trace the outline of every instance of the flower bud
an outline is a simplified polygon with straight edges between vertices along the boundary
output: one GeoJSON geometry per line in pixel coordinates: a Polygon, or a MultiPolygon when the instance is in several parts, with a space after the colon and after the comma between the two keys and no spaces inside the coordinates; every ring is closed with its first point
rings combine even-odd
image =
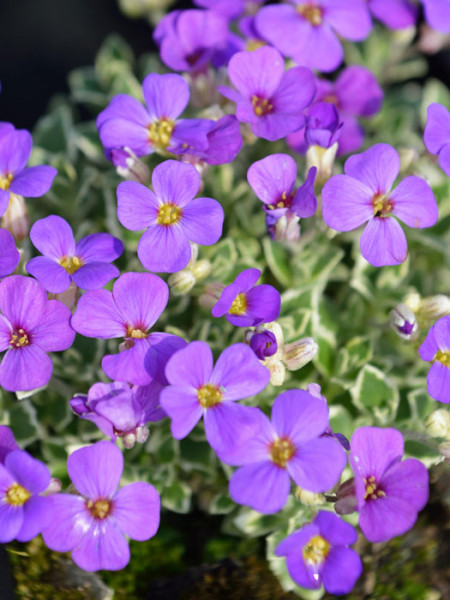
{"type": "Polygon", "coordinates": [[[209,260],[205,259],[201,259],[194,264],[191,268],[191,270],[196,280],[196,281],[200,281],[208,277],[211,272],[212,266],[209,260]]]}
{"type": "Polygon", "coordinates": [[[312,337],[305,337],[291,343],[284,345],[283,352],[283,359],[288,369],[294,371],[300,369],[312,360],[317,354],[319,349],[318,345],[312,337]]]}
{"type": "Polygon", "coordinates": [[[149,169],[128,146],[122,149],[113,149],[111,152],[111,159],[119,176],[123,177],[123,178],[145,184],[149,181],[149,169]]]}
{"type": "Polygon", "coordinates": [[[51,477],[48,487],[42,492],[39,494],[42,496],[47,496],[58,493],[61,491],[62,487],[62,483],[59,479],[51,477]]]}
{"type": "Polygon", "coordinates": [[[69,402],[70,406],[76,415],[80,416],[89,412],[91,411],[87,406],[88,395],[84,394],[75,394],[69,402]]]}
{"type": "Polygon", "coordinates": [[[432,320],[436,320],[444,316],[450,315],[450,298],[443,294],[439,294],[433,296],[422,298],[422,307],[421,316],[427,319],[432,320]]]}
{"type": "Polygon", "coordinates": [[[284,365],[281,360],[275,355],[272,357],[270,357],[263,363],[265,367],[269,369],[270,375],[270,383],[274,386],[280,386],[284,383],[285,379],[286,370],[284,365]]]}
{"type": "Polygon", "coordinates": [[[342,484],[338,489],[336,493],[337,499],[334,506],[336,513],[340,515],[344,515],[353,513],[356,509],[357,505],[357,501],[355,489],[355,482],[353,477],[342,484]]]}
{"type": "Polygon", "coordinates": [[[268,232],[275,241],[297,242],[300,237],[300,232],[299,217],[292,215],[284,215],[278,219],[274,225],[268,227],[268,232]]]}
{"type": "Polygon", "coordinates": [[[445,409],[437,409],[430,414],[427,418],[425,422],[426,429],[428,433],[431,437],[441,438],[445,438],[449,435],[450,431],[450,413],[445,409]]]}
{"type": "Polygon", "coordinates": [[[199,303],[203,308],[208,309],[212,309],[213,307],[218,301],[222,293],[226,286],[222,283],[218,282],[213,282],[205,286],[204,292],[199,298],[199,303]]]}
{"type": "Polygon", "coordinates": [[[257,328],[250,337],[249,344],[252,349],[260,360],[264,360],[269,357],[273,356],[277,351],[278,347],[275,335],[271,332],[262,328],[257,328]]]}
{"type": "Polygon", "coordinates": [[[168,278],[168,283],[171,289],[171,292],[176,296],[187,294],[194,286],[196,281],[195,277],[190,270],[186,269],[173,274],[168,278]]]}
{"type": "Polygon", "coordinates": [[[317,506],[324,505],[326,502],[325,496],[320,493],[315,493],[308,491],[296,486],[294,490],[294,497],[302,504],[308,506],[317,506]]]}
{"type": "Polygon", "coordinates": [[[77,302],[79,297],[79,289],[73,281],[72,281],[68,289],[63,292],[56,294],[49,293],[49,299],[54,299],[58,300],[64,304],[69,310],[73,309],[77,302]]]}
{"type": "Polygon", "coordinates": [[[16,242],[21,242],[27,237],[29,229],[29,218],[24,198],[11,192],[8,206],[1,219],[0,226],[10,231],[16,240],[16,242]]]}
{"type": "Polygon", "coordinates": [[[316,184],[324,184],[330,178],[333,173],[334,163],[338,147],[338,142],[336,142],[327,149],[317,145],[310,146],[307,151],[306,156],[306,172],[309,172],[310,167],[317,167],[316,184]]]}
{"type": "Polygon", "coordinates": [[[140,426],[135,429],[135,431],[129,432],[124,435],[120,436],[122,438],[123,444],[126,449],[132,449],[136,443],[143,443],[147,440],[149,435],[149,431],[147,427],[143,426],[140,426]]]}
{"type": "Polygon", "coordinates": [[[403,339],[410,341],[414,341],[418,336],[418,327],[416,317],[413,311],[405,304],[401,303],[396,306],[389,314],[389,320],[391,328],[403,339]]]}
{"type": "Polygon", "coordinates": [[[403,304],[404,304],[410,308],[413,312],[417,314],[421,309],[422,307],[422,300],[420,295],[416,292],[410,292],[404,299],[403,304]]]}

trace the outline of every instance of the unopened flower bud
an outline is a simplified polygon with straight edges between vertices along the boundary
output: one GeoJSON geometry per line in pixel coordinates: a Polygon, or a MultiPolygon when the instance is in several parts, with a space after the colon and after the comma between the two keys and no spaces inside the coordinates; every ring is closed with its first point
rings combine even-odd
{"type": "Polygon", "coordinates": [[[317,145],[310,146],[307,151],[306,156],[306,172],[308,172],[310,168],[315,167],[317,168],[316,183],[323,184],[330,178],[333,173],[334,163],[338,147],[338,142],[336,142],[327,149],[317,145]]]}
{"type": "Polygon", "coordinates": [[[416,314],[421,310],[422,306],[422,300],[420,295],[416,292],[411,292],[404,298],[403,303],[407,306],[416,314]]]}
{"type": "Polygon", "coordinates": [[[342,484],[338,489],[336,493],[337,499],[334,506],[336,513],[340,515],[344,515],[353,513],[356,509],[357,505],[357,501],[355,489],[355,482],[353,477],[342,484]]]}
{"type": "Polygon", "coordinates": [[[313,396],[314,396],[321,399],[326,402],[326,398],[321,393],[321,388],[320,384],[312,383],[307,385],[307,392],[313,396]]]}
{"type": "Polygon", "coordinates": [[[207,277],[208,277],[212,270],[212,266],[209,260],[205,259],[201,259],[194,264],[191,268],[191,270],[196,280],[197,281],[201,281],[207,277]]]}
{"type": "Polygon", "coordinates": [[[300,232],[299,217],[292,215],[284,215],[279,218],[273,226],[267,228],[273,240],[278,241],[295,242],[299,240],[300,236],[300,232]]]}
{"type": "Polygon", "coordinates": [[[284,365],[280,359],[276,355],[267,359],[263,363],[265,367],[269,369],[270,375],[270,383],[274,386],[280,386],[284,383],[285,379],[286,370],[284,365]]]}
{"type": "Polygon", "coordinates": [[[84,394],[75,394],[69,402],[72,409],[78,416],[80,416],[86,413],[90,412],[90,410],[87,406],[88,395],[84,394]]]}
{"type": "Polygon", "coordinates": [[[269,357],[273,356],[277,351],[278,347],[275,335],[271,332],[262,328],[257,328],[250,337],[249,344],[252,349],[260,360],[264,360],[269,357]],[[262,329],[259,331],[257,330],[262,329]]]}
{"type": "Polygon", "coordinates": [[[317,354],[319,349],[318,345],[312,337],[305,337],[291,343],[284,345],[283,352],[283,359],[288,369],[294,371],[301,368],[314,359],[317,354]]]}
{"type": "Polygon", "coordinates": [[[172,274],[168,279],[168,283],[173,294],[173,295],[178,296],[186,294],[194,287],[196,281],[195,277],[191,271],[186,269],[179,272],[172,274]]]}
{"type": "Polygon", "coordinates": [[[402,338],[409,341],[414,341],[418,336],[418,327],[416,317],[413,311],[405,304],[401,303],[394,308],[389,314],[389,320],[391,328],[402,338]]]}
{"type": "Polygon", "coordinates": [[[448,441],[449,442],[444,442],[439,445],[439,451],[442,456],[443,456],[446,463],[450,463],[450,442],[448,441]]]}
{"type": "Polygon", "coordinates": [[[54,299],[58,300],[64,304],[69,310],[73,309],[77,302],[79,297],[79,289],[72,280],[68,289],[63,292],[56,294],[49,294],[49,299],[54,299]]]}
{"type": "Polygon", "coordinates": [[[315,493],[308,491],[296,486],[294,490],[294,495],[297,500],[302,504],[308,506],[317,506],[324,505],[326,502],[325,496],[320,493],[315,493]]]}
{"type": "Polygon", "coordinates": [[[62,487],[62,483],[59,479],[51,477],[48,487],[42,492],[39,494],[42,496],[47,496],[58,493],[61,491],[62,487]]]}
{"type": "Polygon", "coordinates": [[[1,219],[0,225],[1,227],[9,230],[12,234],[17,242],[21,242],[27,237],[29,229],[29,219],[25,201],[23,197],[13,193],[11,193],[9,199],[9,203],[7,208],[1,219]]]}
{"type": "Polygon", "coordinates": [[[199,303],[203,308],[210,309],[218,302],[222,293],[226,286],[219,282],[212,282],[214,283],[206,284],[204,292],[199,298],[199,303]]]}
{"type": "Polygon", "coordinates": [[[450,432],[450,414],[448,410],[444,409],[439,409],[432,412],[427,418],[425,422],[426,429],[428,433],[431,437],[442,438],[446,438],[450,432]]]}
{"type": "Polygon", "coordinates": [[[148,439],[149,433],[148,427],[143,426],[139,426],[141,427],[137,427],[135,431],[126,433],[126,434],[121,436],[122,438],[123,444],[126,449],[132,449],[137,441],[139,443],[144,443],[148,439]]]}
{"type": "Polygon", "coordinates": [[[126,147],[122,149],[113,149],[111,152],[111,159],[116,168],[117,173],[123,178],[145,184],[149,181],[149,169],[129,147],[126,147]]]}
{"type": "Polygon", "coordinates": [[[433,296],[422,298],[422,307],[421,316],[427,319],[432,320],[436,320],[444,316],[450,315],[450,298],[443,294],[439,294],[433,296]]]}

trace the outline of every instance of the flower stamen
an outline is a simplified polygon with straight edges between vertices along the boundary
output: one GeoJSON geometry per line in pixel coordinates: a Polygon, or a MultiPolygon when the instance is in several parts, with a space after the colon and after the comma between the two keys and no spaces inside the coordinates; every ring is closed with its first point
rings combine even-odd
{"type": "Polygon", "coordinates": [[[269,447],[270,457],[273,462],[282,468],[286,468],[286,466],[289,461],[294,454],[296,449],[295,446],[289,438],[285,437],[280,437],[275,440],[271,443],[269,447]]]}
{"type": "Polygon", "coordinates": [[[364,500],[376,500],[386,496],[386,494],[379,486],[376,482],[375,476],[369,476],[368,478],[364,478],[364,482],[366,486],[365,494],[364,496],[364,500]]]}
{"type": "Polygon", "coordinates": [[[238,315],[242,315],[246,313],[247,309],[247,301],[245,293],[239,293],[233,301],[231,306],[229,310],[229,314],[238,315]]]}
{"type": "Polygon", "coordinates": [[[29,336],[21,327],[19,330],[13,332],[10,339],[10,345],[14,348],[20,348],[26,346],[30,344],[29,336]]]}
{"type": "Polygon", "coordinates": [[[181,218],[182,214],[181,208],[174,204],[166,203],[160,205],[158,212],[157,220],[157,224],[169,226],[178,223],[181,218]]]}
{"type": "Polygon", "coordinates": [[[223,398],[223,393],[218,387],[213,384],[208,383],[198,388],[197,395],[200,405],[204,408],[210,408],[217,405],[221,403],[223,398]]]}
{"type": "Polygon", "coordinates": [[[312,25],[315,26],[319,26],[322,24],[323,10],[321,7],[308,3],[304,4],[297,5],[297,13],[300,15],[312,25]]]}
{"type": "Polygon", "coordinates": [[[316,566],[320,565],[325,559],[329,553],[331,546],[321,535],[317,535],[312,537],[309,541],[303,548],[302,553],[304,562],[309,565],[316,566]]]}
{"type": "Polygon", "coordinates": [[[259,117],[263,116],[270,113],[274,110],[274,106],[268,99],[260,97],[256,95],[252,95],[251,101],[253,108],[255,114],[259,117]]]}
{"type": "Polygon", "coordinates": [[[13,506],[22,506],[31,498],[32,494],[25,488],[17,483],[13,483],[7,490],[5,496],[5,501],[9,504],[13,506]]]}
{"type": "Polygon", "coordinates": [[[150,124],[148,128],[149,134],[149,138],[152,144],[157,148],[161,150],[166,150],[170,142],[171,138],[175,125],[174,121],[166,118],[162,118],[157,120],[150,124]]]}

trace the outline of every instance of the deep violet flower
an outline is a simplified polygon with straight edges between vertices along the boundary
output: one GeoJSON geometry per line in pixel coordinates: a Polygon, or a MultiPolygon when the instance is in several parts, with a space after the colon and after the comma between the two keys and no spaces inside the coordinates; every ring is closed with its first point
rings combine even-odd
{"type": "Polygon", "coordinates": [[[264,514],[274,513],[282,509],[288,499],[291,477],[300,488],[314,492],[325,492],[336,484],[346,464],[346,456],[344,450],[336,440],[328,436],[322,436],[329,424],[328,408],[325,402],[303,390],[290,390],[279,395],[273,404],[271,421],[260,411],[251,415],[255,422],[256,433],[242,446],[238,446],[233,455],[229,454],[221,459],[233,465],[244,465],[233,474],[230,483],[230,495],[235,502],[246,505],[264,514]]]}
{"type": "Polygon", "coordinates": [[[215,121],[210,121],[211,126],[207,133],[207,141],[208,145],[206,150],[191,146],[186,150],[186,154],[198,157],[208,164],[215,165],[231,163],[239,153],[242,147],[243,143],[239,122],[234,115],[226,115],[215,121]]]}
{"type": "Polygon", "coordinates": [[[424,8],[425,18],[428,24],[434,29],[441,32],[446,33],[450,33],[450,2],[447,0],[421,0],[424,8]]]}
{"type": "Polygon", "coordinates": [[[70,287],[71,281],[81,289],[98,289],[104,286],[113,278],[117,277],[120,272],[111,262],[120,256],[123,250],[123,245],[120,240],[107,233],[98,233],[85,236],[76,244],[70,225],[62,217],[51,215],[35,222],[30,231],[30,237],[33,245],[44,255],[30,259],[26,267],[28,272],[42,283],[49,292],[56,293],[61,293],[70,287]]]}
{"type": "Polygon", "coordinates": [[[217,318],[226,315],[227,320],[234,325],[240,327],[256,326],[273,321],[279,316],[281,300],[279,292],[273,287],[266,284],[254,286],[261,275],[261,271],[257,269],[246,269],[239,274],[234,281],[223,290],[218,301],[212,309],[212,315],[217,318]]]}
{"type": "Polygon", "coordinates": [[[266,213],[266,225],[272,239],[280,239],[277,223],[282,219],[290,221],[311,217],[317,210],[317,201],[314,190],[314,182],[317,169],[313,167],[309,171],[304,184],[295,190],[297,167],[293,158],[285,154],[274,154],[266,157],[252,164],[249,169],[247,175],[248,182],[257,196],[264,204],[264,209],[266,213]]]}
{"type": "Polygon", "coordinates": [[[10,428],[4,425],[0,425],[0,464],[4,464],[4,460],[7,455],[13,450],[20,450],[20,448],[16,442],[13,434],[10,428]]]}
{"type": "Polygon", "coordinates": [[[231,58],[228,69],[228,75],[236,90],[223,86],[218,86],[218,91],[236,104],[236,115],[239,121],[250,123],[253,133],[257,136],[274,142],[299,129],[304,125],[305,119],[303,112],[313,99],[315,94],[315,79],[311,71],[303,67],[294,67],[285,72],[283,58],[275,48],[262,47],[252,52],[246,51],[237,53],[231,58]]]}
{"type": "Polygon", "coordinates": [[[177,272],[186,267],[191,257],[191,248],[190,241],[203,245],[211,245],[217,242],[221,235],[224,216],[223,209],[216,200],[209,198],[194,198],[200,187],[201,179],[197,170],[190,164],[170,160],[162,163],[155,168],[152,175],[152,183],[154,192],[141,184],[129,181],[120,183],[117,190],[118,208],[118,218],[122,225],[133,232],[147,228],[140,240],[137,249],[138,257],[145,268],[154,272],[177,272]]]}
{"type": "Polygon", "coordinates": [[[363,569],[362,561],[357,553],[349,547],[357,541],[357,533],[354,527],[333,513],[325,511],[319,511],[313,522],[305,525],[285,538],[275,549],[275,556],[285,556],[288,571],[293,580],[300,586],[310,589],[318,589],[323,585],[328,594],[337,595],[348,594],[353,588],[363,569]]]}
{"type": "Polygon", "coordinates": [[[261,327],[250,333],[246,338],[251,348],[255,353],[259,360],[263,361],[267,358],[274,355],[278,349],[277,339],[273,332],[272,332],[261,327]]]}
{"type": "Polygon", "coordinates": [[[246,344],[235,344],[225,349],[213,365],[213,356],[210,348],[205,342],[195,341],[173,355],[166,365],[166,376],[170,385],[162,390],[160,400],[162,407],[171,419],[171,432],[176,439],[181,439],[189,434],[203,415],[207,440],[216,452],[227,453],[234,445],[247,439],[252,431],[247,428],[247,422],[257,409],[235,404],[235,401],[255,395],[266,387],[270,378],[270,373],[259,361],[251,349],[246,344]]]}
{"type": "Polygon", "coordinates": [[[361,427],[352,435],[351,444],[350,463],[354,472],[357,503],[357,509],[360,513],[359,522],[362,533],[370,542],[382,542],[403,534],[413,526],[417,518],[417,513],[426,505],[428,498],[428,471],[420,461],[412,458],[401,461],[404,450],[403,438],[400,432],[391,428],[361,427]]]}
{"type": "Polygon", "coordinates": [[[0,229],[0,277],[4,277],[14,271],[18,264],[20,259],[20,255],[17,249],[14,238],[8,230],[4,229],[0,229]]]}
{"type": "Polygon", "coordinates": [[[39,197],[46,193],[50,188],[57,172],[55,168],[48,166],[25,167],[32,150],[32,136],[27,130],[17,130],[11,125],[5,124],[0,131],[0,217],[6,211],[11,194],[16,194],[25,197],[39,197]]]}
{"type": "Polygon", "coordinates": [[[149,273],[125,273],[115,281],[112,292],[105,290],[88,291],[81,297],[71,322],[74,329],[83,335],[100,339],[125,338],[121,351],[115,355],[106,355],[102,361],[102,368],[111,379],[146,386],[155,379],[163,384],[167,384],[164,374],[164,367],[169,357],[176,351],[185,346],[186,342],[177,336],[160,332],[149,333],[148,331],[160,316],[167,304],[169,292],[167,284],[157,276],[149,273]]]}
{"type": "Polygon", "coordinates": [[[432,398],[444,403],[450,403],[450,316],[444,316],[437,321],[430,329],[424,341],[419,349],[420,358],[425,361],[433,361],[427,377],[427,384],[428,392],[432,398]]]}
{"type": "Polygon", "coordinates": [[[335,175],[324,186],[322,195],[323,201],[323,216],[327,225],[339,231],[350,231],[368,222],[362,234],[360,243],[362,256],[374,266],[395,265],[405,262],[408,252],[406,238],[404,232],[393,215],[411,227],[418,228],[430,227],[436,223],[438,216],[438,207],[431,188],[425,180],[416,176],[408,176],[391,192],[392,186],[400,170],[400,159],[395,149],[386,144],[377,144],[364,152],[348,158],[344,167],[346,175],[335,175]]]}
{"type": "Polygon", "coordinates": [[[79,417],[93,422],[103,433],[114,441],[118,437],[122,438],[125,448],[132,448],[136,442],[142,443],[147,440],[149,433],[146,423],[158,421],[165,417],[165,413],[159,406],[160,393],[163,386],[156,381],[152,381],[148,386],[135,386],[131,387],[126,383],[117,382],[111,383],[96,383],[89,390],[88,395],[77,394],[69,401],[73,410],[79,417]]]}
{"type": "Polygon", "coordinates": [[[418,12],[418,7],[409,0],[368,0],[368,6],[374,17],[391,29],[400,29],[412,26],[416,23],[418,12]]]}
{"type": "Polygon", "coordinates": [[[47,467],[24,451],[14,449],[8,452],[0,466],[0,543],[5,543],[16,539],[22,542],[29,541],[40,533],[49,523],[52,517],[50,498],[38,495],[47,489],[50,483],[50,473],[47,467]]]}
{"type": "Polygon", "coordinates": [[[450,112],[444,106],[437,103],[431,103],[427,109],[427,120],[424,132],[424,142],[427,149],[430,153],[438,155],[439,165],[446,174],[450,177],[450,112]]]}
{"type": "Polygon", "coordinates": [[[19,275],[13,275],[3,280],[0,284],[0,352],[5,351],[0,367],[0,385],[8,391],[23,391],[32,390],[44,385],[50,380],[53,367],[51,359],[46,353],[65,350],[72,345],[75,334],[69,323],[70,315],[69,309],[57,300],[48,300],[44,287],[37,280],[19,275]]]}
{"type": "Polygon", "coordinates": [[[117,490],[123,471],[123,454],[112,442],[101,441],[91,446],[82,448],[72,453],[68,458],[67,467],[68,473],[75,487],[81,495],[65,494],[58,494],[51,497],[53,513],[53,520],[43,532],[44,541],[50,549],[60,552],[71,551],[74,562],[85,571],[97,571],[101,569],[120,570],[128,564],[130,557],[129,547],[125,536],[138,541],[145,541],[154,536],[159,526],[160,512],[160,498],[155,488],[150,483],[136,482],[125,486],[117,490]]]}
{"type": "Polygon", "coordinates": [[[335,70],[341,63],[343,59],[343,51],[342,46],[336,34],[344,38],[354,41],[361,41],[369,35],[371,28],[371,20],[366,0],[292,0],[292,4],[285,4],[263,7],[256,16],[256,28],[265,39],[286,56],[293,58],[298,64],[322,71],[327,72],[335,70]]]}

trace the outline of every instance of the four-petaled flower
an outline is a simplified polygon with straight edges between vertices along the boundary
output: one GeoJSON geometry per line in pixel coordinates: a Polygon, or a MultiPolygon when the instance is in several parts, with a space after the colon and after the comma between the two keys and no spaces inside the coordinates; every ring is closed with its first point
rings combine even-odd
{"type": "Polygon", "coordinates": [[[430,329],[424,341],[419,349],[420,358],[425,361],[433,361],[427,377],[427,384],[428,392],[432,398],[444,403],[450,403],[450,316],[444,316],[437,321],[430,329]]]}
{"type": "Polygon", "coordinates": [[[427,120],[424,132],[424,142],[427,149],[430,153],[438,155],[439,165],[446,174],[450,177],[450,112],[442,105],[437,103],[433,103],[428,106],[427,113],[427,120]]]}

